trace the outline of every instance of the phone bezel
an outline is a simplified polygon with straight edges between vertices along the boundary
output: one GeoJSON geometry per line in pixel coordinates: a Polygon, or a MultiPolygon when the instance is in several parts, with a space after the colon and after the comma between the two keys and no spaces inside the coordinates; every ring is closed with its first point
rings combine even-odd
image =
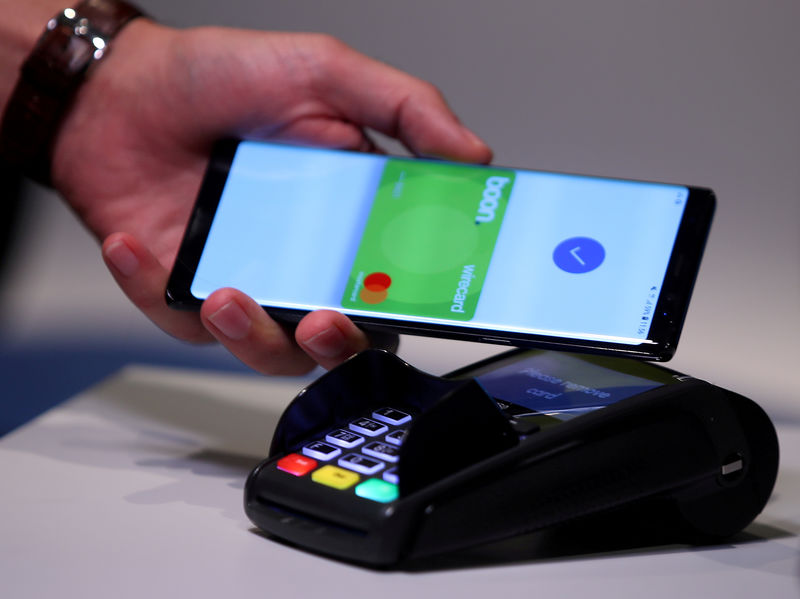
{"type": "MultiPolygon", "coordinates": [[[[366,328],[405,334],[439,337],[525,347],[597,353],[660,361],[669,360],[674,354],[688,309],[689,302],[699,269],[715,206],[714,192],[707,188],[688,186],[689,194],[670,260],[667,267],[659,300],[655,308],[647,342],[635,345],[466,327],[456,325],[425,323],[393,319],[385,316],[349,316],[355,323],[366,328]]],[[[166,299],[170,306],[179,309],[198,310],[203,300],[192,295],[190,287],[240,140],[225,139],[215,145],[194,207],[167,284],[166,299]]],[[[273,317],[290,323],[299,321],[308,311],[264,306],[265,310],[273,317]]]]}

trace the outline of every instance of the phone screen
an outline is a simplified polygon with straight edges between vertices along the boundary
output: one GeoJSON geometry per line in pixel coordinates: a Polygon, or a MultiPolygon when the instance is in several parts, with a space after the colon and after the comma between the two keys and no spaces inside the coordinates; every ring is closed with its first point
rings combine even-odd
{"type": "Polygon", "coordinates": [[[190,283],[191,296],[201,300],[223,286],[237,287],[267,307],[295,310],[334,309],[353,316],[617,344],[648,345],[652,322],[690,192],[686,186],[600,178],[243,141],[236,149],[190,283]]]}

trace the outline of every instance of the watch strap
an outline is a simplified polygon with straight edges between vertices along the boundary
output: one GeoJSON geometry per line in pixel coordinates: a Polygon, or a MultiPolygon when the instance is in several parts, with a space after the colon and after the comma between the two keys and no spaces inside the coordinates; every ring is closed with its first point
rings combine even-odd
{"type": "Polygon", "coordinates": [[[122,0],[84,0],[73,8],[67,8],[51,19],[31,53],[22,65],[18,82],[9,99],[0,127],[0,156],[28,176],[44,184],[50,185],[51,151],[62,121],[89,68],[107,54],[110,41],[131,20],[143,14],[138,8],[122,0]]]}

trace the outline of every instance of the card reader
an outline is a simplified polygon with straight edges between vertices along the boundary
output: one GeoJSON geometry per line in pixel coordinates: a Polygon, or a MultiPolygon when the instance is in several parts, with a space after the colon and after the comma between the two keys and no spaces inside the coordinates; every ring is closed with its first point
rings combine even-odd
{"type": "Polygon", "coordinates": [[[418,370],[388,351],[369,349],[331,370],[299,393],[281,417],[267,458],[252,471],[245,486],[245,511],[253,523],[264,532],[305,549],[346,560],[383,567],[531,532],[586,516],[649,503],[653,522],[669,522],[687,543],[720,539],[742,530],[760,513],[771,493],[778,470],[778,444],[773,425],[758,404],[738,394],[666,368],[633,360],[538,350],[513,350],[439,378],[418,370]]]}

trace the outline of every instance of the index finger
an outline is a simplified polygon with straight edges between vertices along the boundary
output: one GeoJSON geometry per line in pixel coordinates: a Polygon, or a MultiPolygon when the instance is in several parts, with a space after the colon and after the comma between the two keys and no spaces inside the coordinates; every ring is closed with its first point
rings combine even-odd
{"type": "Polygon", "coordinates": [[[333,38],[324,37],[319,41],[323,46],[319,52],[322,63],[312,70],[312,86],[318,97],[324,98],[327,104],[338,111],[345,119],[401,140],[414,154],[440,157],[469,162],[488,163],[492,156],[491,151],[483,141],[461,123],[445,101],[438,89],[431,84],[362,54],[333,38]]]}

